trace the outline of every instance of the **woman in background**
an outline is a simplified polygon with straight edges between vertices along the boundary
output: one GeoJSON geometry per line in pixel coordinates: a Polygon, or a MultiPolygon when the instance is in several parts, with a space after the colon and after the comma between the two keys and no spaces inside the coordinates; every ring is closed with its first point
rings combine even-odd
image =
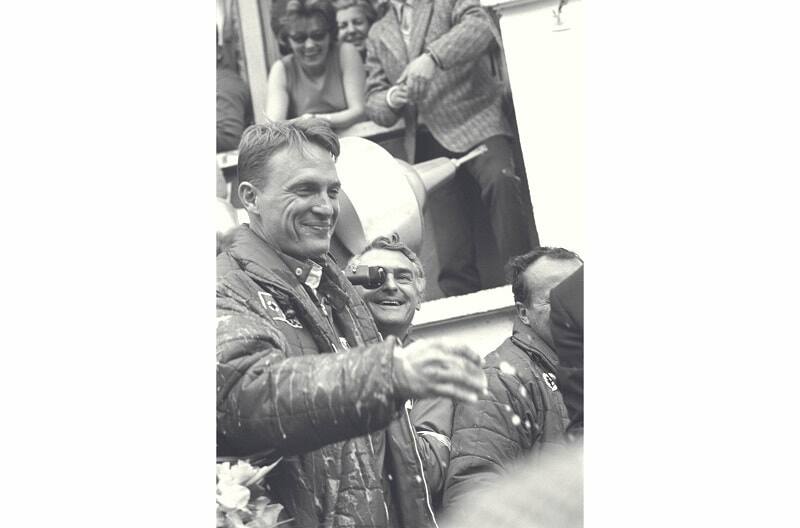
{"type": "Polygon", "coordinates": [[[376,10],[368,0],[339,0],[335,3],[336,11],[336,16],[338,27],[338,39],[342,42],[347,42],[354,45],[360,53],[363,61],[366,54],[366,47],[365,43],[368,31],[372,24],[379,18],[376,10]]]}
{"type": "Polygon", "coordinates": [[[281,20],[278,38],[291,49],[291,54],[275,62],[269,74],[267,96],[267,117],[271,120],[282,120],[305,116],[314,116],[328,121],[334,129],[341,129],[363,120],[365,101],[364,95],[365,73],[361,57],[353,44],[337,42],[337,27],[335,11],[329,0],[291,0],[287,3],[285,13],[281,20]]]}

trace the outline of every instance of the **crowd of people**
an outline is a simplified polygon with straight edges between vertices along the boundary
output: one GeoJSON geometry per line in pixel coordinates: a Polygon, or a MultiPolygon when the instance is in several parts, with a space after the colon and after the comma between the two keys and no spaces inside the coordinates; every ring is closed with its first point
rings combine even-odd
{"type": "Polygon", "coordinates": [[[425,295],[426,275],[419,257],[395,234],[378,237],[350,260],[344,271],[327,255],[340,209],[340,183],[334,162],[340,151],[339,139],[326,120],[307,116],[293,121],[280,120],[247,127],[239,144],[238,193],[250,221],[235,228],[230,245],[217,256],[217,456],[259,460],[273,468],[266,476],[268,493],[282,506],[280,521],[299,527],[431,527],[497,494],[508,484],[507,474],[530,490],[544,490],[538,479],[565,486],[554,494],[515,502],[514,519],[559,519],[560,524],[543,523],[536,526],[580,526],[583,497],[578,494],[580,463],[575,454],[582,440],[582,259],[564,248],[539,247],[511,258],[507,267],[516,310],[512,336],[483,358],[464,342],[413,338],[413,318],[425,295]],[[377,283],[351,284],[347,274],[365,266],[381,270],[377,283]],[[569,384],[559,387],[561,356],[567,357],[569,384]],[[547,501],[548,496],[560,497],[556,507],[547,501]]]}
{"type": "MultiPolygon", "coordinates": [[[[433,230],[439,266],[437,284],[444,297],[465,294],[483,289],[474,234],[480,227],[480,212],[466,205],[476,192],[488,218],[500,262],[538,246],[538,236],[525,198],[528,194],[516,155],[509,106],[494,57],[501,39],[495,22],[477,0],[386,0],[380,3],[369,0],[291,0],[273,3],[273,25],[283,57],[270,66],[266,96],[266,119],[273,122],[309,117],[321,118],[337,132],[366,119],[386,127],[404,119],[402,148],[391,152],[413,163],[440,157],[456,158],[483,144],[488,152],[466,163],[449,182],[430,197],[429,209],[433,226],[443,226],[433,230]]],[[[218,59],[217,90],[218,152],[232,148],[224,139],[252,122],[252,116],[244,113],[246,93],[226,79],[232,74],[218,59]]],[[[218,175],[219,195],[226,195],[226,182],[237,186],[234,169],[218,175]]],[[[235,207],[242,207],[236,191],[228,197],[235,207]]]]}

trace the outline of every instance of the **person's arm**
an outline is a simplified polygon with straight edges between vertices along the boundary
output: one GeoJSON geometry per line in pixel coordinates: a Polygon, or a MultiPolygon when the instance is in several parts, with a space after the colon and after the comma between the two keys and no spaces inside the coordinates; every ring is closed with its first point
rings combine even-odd
{"type": "Polygon", "coordinates": [[[367,51],[365,65],[367,74],[365,91],[366,95],[366,113],[368,118],[377,124],[386,127],[390,127],[396,123],[402,112],[402,107],[392,108],[387,101],[387,93],[392,86],[392,82],[388,78],[379,57],[376,52],[378,46],[369,36],[366,41],[367,51]]]}
{"type": "Polygon", "coordinates": [[[340,48],[339,59],[343,77],[343,86],[347,108],[342,111],[324,114],[316,114],[316,117],[327,120],[334,129],[346,128],[365,119],[365,74],[364,65],[358,51],[351,43],[341,43],[340,48]]]}
{"type": "Polygon", "coordinates": [[[402,349],[394,338],[378,343],[353,348],[345,352],[299,356],[292,353],[279,325],[266,310],[247,302],[233,285],[240,280],[234,275],[229,282],[221,281],[217,289],[217,428],[226,443],[242,455],[272,449],[283,455],[306,452],[328,444],[386,427],[397,415],[397,411],[405,400],[414,397],[440,396],[469,399],[485,388],[485,379],[479,367],[480,357],[470,349],[422,340],[402,349]]]}
{"type": "Polygon", "coordinates": [[[490,43],[494,38],[491,25],[493,23],[489,15],[479,4],[479,0],[451,0],[451,29],[446,33],[433,42],[428,44],[425,48],[432,54],[435,61],[444,71],[458,64],[472,62],[481,56],[487,49],[490,43]]]}
{"type": "Polygon", "coordinates": [[[455,404],[453,420],[453,431],[451,439],[451,455],[444,488],[443,504],[446,511],[465,501],[471,494],[482,491],[496,483],[504,473],[506,468],[511,461],[523,455],[533,444],[534,432],[531,424],[535,423],[533,407],[527,399],[518,396],[523,385],[517,376],[503,374],[495,367],[486,370],[490,394],[474,404],[455,404]]]}
{"type": "Polygon", "coordinates": [[[414,427],[417,433],[418,445],[428,487],[435,505],[441,504],[441,498],[444,487],[444,482],[450,457],[450,452],[454,404],[451,399],[441,398],[416,400],[409,413],[414,427]]]}
{"type": "Polygon", "coordinates": [[[459,64],[473,62],[486,51],[490,42],[495,38],[492,29],[492,22],[488,14],[479,5],[477,0],[451,0],[449,12],[451,28],[444,34],[426,46],[424,52],[412,60],[405,68],[397,82],[408,84],[410,101],[422,101],[427,93],[428,88],[438,69],[445,70],[459,64]]]}
{"type": "Polygon", "coordinates": [[[278,60],[273,65],[268,77],[266,110],[267,118],[273,121],[284,120],[288,118],[289,98],[285,68],[282,61],[278,60]]]}
{"type": "Polygon", "coordinates": [[[217,357],[217,426],[228,444],[243,455],[274,448],[282,455],[306,452],[334,442],[386,426],[395,417],[397,409],[392,381],[392,340],[342,353],[291,357],[287,341],[270,317],[263,317],[230,298],[218,298],[217,357]]]}
{"type": "Polygon", "coordinates": [[[242,88],[229,79],[222,78],[217,88],[216,101],[216,112],[217,128],[216,151],[223,152],[237,149],[240,138],[246,125],[245,118],[247,110],[245,106],[247,102],[245,97],[237,91],[242,88]]]}

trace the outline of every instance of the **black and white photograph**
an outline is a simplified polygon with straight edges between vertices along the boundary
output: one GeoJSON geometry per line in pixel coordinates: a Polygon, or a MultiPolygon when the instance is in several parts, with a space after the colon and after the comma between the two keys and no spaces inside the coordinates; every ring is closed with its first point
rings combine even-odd
{"type": "Polygon", "coordinates": [[[794,335],[800,284],[796,243],[800,75],[796,75],[798,8],[791,3],[558,0],[227,0],[119,3],[91,1],[10,3],[4,11],[4,157],[4,359],[4,526],[291,528],[512,528],[800,526],[794,483],[800,467],[794,335]]]}
{"type": "Polygon", "coordinates": [[[382,527],[552,525],[566,528],[582,526],[583,282],[582,153],[569,146],[582,131],[582,1],[480,2],[476,0],[291,0],[285,1],[221,0],[217,1],[217,163],[219,222],[217,235],[217,526],[382,527]],[[506,487],[529,489],[523,498],[499,509],[496,496],[506,487]],[[533,58],[523,48],[533,45],[550,53],[533,58]],[[532,85],[523,73],[533,66],[541,75],[532,85]],[[515,93],[527,94],[519,105],[515,93]]]}

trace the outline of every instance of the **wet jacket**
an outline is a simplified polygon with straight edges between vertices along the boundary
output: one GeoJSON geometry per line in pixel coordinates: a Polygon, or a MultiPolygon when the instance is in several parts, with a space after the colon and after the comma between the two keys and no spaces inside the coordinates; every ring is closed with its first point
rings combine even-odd
{"type": "Polygon", "coordinates": [[[279,255],[245,225],[236,229],[232,245],[217,258],[217,429],[218,455],[244,457],[266,452],[283,459],[268,477],[269,488],[297,526],[412,527],[434,525],[419,452],[407,408],[394,397],[392,378],[393,338],[382,342],[368,310],[337,266],[328,259],[323,265],[319,291],[326,294],[331,306],[324,311],[279,255]]]}
{"type": "Polygon", "coordinates": [[[495,481],[513,461],[523,456],[532,457],[540,456],[544,450],[551,451],[562,449],[565,444],[565,431],[568,421],[567,412],[555,379],[557,357],[551,347],[516,321],[513,335],[502,343],[500,347],[485,357],[484,371],[487,377],[489,394],[474,405],[457,404],[454,412],[451,457],[444,490],[444,508],[446,513],[469,494],[484,488],[495,481]]]}

